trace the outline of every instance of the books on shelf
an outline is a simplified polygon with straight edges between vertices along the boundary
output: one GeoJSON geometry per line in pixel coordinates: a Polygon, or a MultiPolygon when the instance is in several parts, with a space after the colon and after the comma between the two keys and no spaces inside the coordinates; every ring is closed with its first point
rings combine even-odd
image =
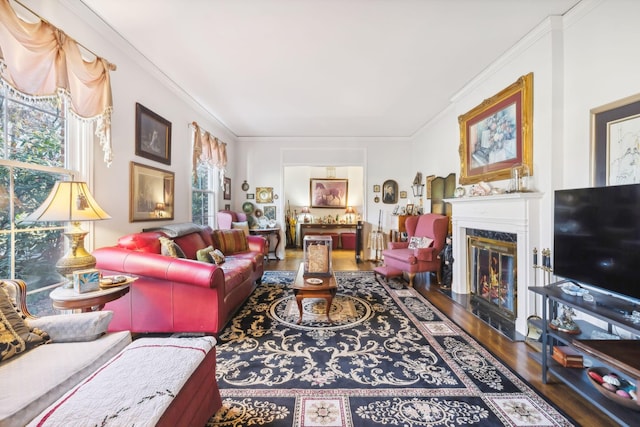
{"type": "Polygon", "coordinates": [[[554,360],[563,366],[569,368],[583,368],[583,356],[573,348],[569,346],[554,346],[552,356],[554,360]]]}

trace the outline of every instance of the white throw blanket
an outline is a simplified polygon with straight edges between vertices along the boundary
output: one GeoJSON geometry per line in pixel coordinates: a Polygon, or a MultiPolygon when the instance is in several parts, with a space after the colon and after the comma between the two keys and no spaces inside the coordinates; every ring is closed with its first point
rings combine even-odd
{"type": "MultiPolygon", "coordinates": [[[[28,426],[74,426],[83,427],[95,425],[106,426],[151,426],[155,425],[192,373],[215,345],[215,338],[206,336],[194,338],[143,338],[133,342],[94,373],[72,389],[33,420],[28,426]]],[[[214,375],[211,371],[211,381],[215,381],[214,375]]]]}

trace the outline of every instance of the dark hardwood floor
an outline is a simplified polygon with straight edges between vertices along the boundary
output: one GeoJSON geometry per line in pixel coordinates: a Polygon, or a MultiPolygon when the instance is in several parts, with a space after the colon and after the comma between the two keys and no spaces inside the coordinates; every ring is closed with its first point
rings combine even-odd
{"type": "MultiPolygon", "coordinates": [[[[466,308],[455,302],[440,291],[436,285],[416,285],[416,289],[439,309],[453,320],[468,333],[481,343],[500,359],[579,424],[585,426],[618,426],[616,423],[564,384],[551,378],[548,384],[543,384],[541,380],[541,368],[539,364],[530,358],[528,354],[531,349],[525,342],[513,342],[469,312],[466,308]]],[[[378,264],[370,261],[356,263],[353,251],[333,250],[332,263],[335,271],[371,271],[378,264]]],[[[286,271],[292,271],[297,269],[303,257],[302,250],[286,249],[286,260],[278,261],[272,260],[265,264],[265,270],[286,271]]]]}

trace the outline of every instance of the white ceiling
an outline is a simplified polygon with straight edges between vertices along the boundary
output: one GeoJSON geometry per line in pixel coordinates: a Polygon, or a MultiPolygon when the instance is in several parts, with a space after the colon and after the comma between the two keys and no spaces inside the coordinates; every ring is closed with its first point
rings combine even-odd
{"type": "Polygon", "coordinates": [[[310,137],[354,136],[409,137],[450,104],[450,97],[548,16],[564,14],[580,0],[80,0],[173,81],[239,137],[287,136],[310,137]]]}

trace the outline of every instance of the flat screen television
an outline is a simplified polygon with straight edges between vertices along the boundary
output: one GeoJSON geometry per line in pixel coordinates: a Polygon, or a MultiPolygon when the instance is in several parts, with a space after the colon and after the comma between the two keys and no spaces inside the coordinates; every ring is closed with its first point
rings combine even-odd
{"type": "Polygon", "coordinates": [[[606,291],[640,300],[640,184],[575,189],[557,190],[555,194],[554,213],[554,274],[583,284],[601,288],[606,291]]]}

